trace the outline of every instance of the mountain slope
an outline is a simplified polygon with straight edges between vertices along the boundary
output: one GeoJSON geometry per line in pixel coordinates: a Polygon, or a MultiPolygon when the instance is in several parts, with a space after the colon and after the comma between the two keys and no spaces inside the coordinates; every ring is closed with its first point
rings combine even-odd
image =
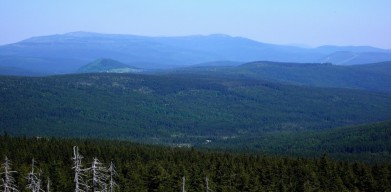
{"type": "Polygon", "coordinates": [[[103,73],[35,78],[9,77],[0,77],[0,127],[0,131],[6,131],[13,134],[62,136],[67,137],[95,137],[118,138],[161,143],[192,143],[203,141],[208,138],[232,138],[240,136],[265,134],[265,132],[303,130],[314,130],[386,120],[391,118],[391,95],[384,93],[375,93],[353,90],[316,88],[282,85],[263,81],[243,79],[235,80],[206,77],[171,75],[164,75],[158,76],[103,73]]]}
{"type": "Polygon", "coordinates": [[[342,51],[338,51],[326,56],[323,58],[319,60],[319,62],[324,63],[331,63],[341,65],[351,65],[362,64],[375,63],[381,61],[391,61],[391,54],[387,52],[356,52],[342,51]]]}
{"type": "Polygon", "coordinates": [[[34,73],[32,72],[27,70],[14,67],[1,67],[0,65],[0,75],[4,75],[17,76],[41,76],[44,74],[40,74],[34,73]]]}
{"type": "Polygon", "coordinates": [[[237,66],[243,64],[243,62],[227,61],[213,61],[211,62],[201,63],[190,66],[193,67],[205,67],[218,66],[222,67],[229,66],[237,66]]]}
{"type": "Polygon", "coordinates": [[[124,73],[139,72],[141,71],[137,69],[128,65],[122,63],[118,61],[110,59],[98,59],[94,61],[86,65],[85,65],[78,69],[78,72],[81,73],[96,73],[105,72],[124,73]]]}
{"type": "MultiPolygon", "coordinates": [[[[233,61],[248,62],[258,60],[264,60],[284,62],[312,62],[322,60],[329,55],[337,51],[345,51],[357,53],[364,51],[370,51],[376,53],[380,53],[384,56],[378,57],[375,53],[369,60],[375,62],[384,61],[390,59],[391,51],[369,47],[339,47],[331,46],[308,49],[290,46],[267,44],[240,37],[234,37],[219,34],[204,36],[199,35],[179,37],[149,37],[129,35],[117,35],[81,32],[66,33],[67,34],[38,37],[31,38],[14,44],[0,46],[0,66],[9,66],[21,68],[36,72],[53,74],[64,73],[73,73],[80,67],[86,63],[97,58],[110,58],[122,61],[126,64],[144,69],[164,69],[168,68],[188,66],[200,63],[219,61],[233,61]]],[[[347,62],[343,64],[353,64],[347,62]]]]}
{"type": "Polygon", "coordinates": [[[360,89],[374,91],[391,92],[391,66],[391,62],[376,63],[364,65],[344,66],[326,64],[308,63],[310,64],[300,63],[283,63],[261,61],[243,64],[236,67],[220,67],[216,66],[210,67],[193,67],[174,70],[172,73],[194,74],[212,76],[218,76],[228,78],[247,78],[263,80],[275,81],[288,84],[304,85],[308,86],[325,87],[360,89]]]}

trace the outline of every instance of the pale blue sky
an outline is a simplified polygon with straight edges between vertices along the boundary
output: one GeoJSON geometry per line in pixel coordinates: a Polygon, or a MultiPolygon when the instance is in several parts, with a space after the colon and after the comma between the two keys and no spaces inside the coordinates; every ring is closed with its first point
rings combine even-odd
{"type": "Polygon", "coordinates": [[[59,34],[75,31],[87,31],[104,33],[129,34],[152,36],[171,36],[221,33],[236,36],[241,36],[267,43],[286,44],[303,44],[314,46],[329,44],[338,45],[368,45],[391,49],[391,0],[136,0],[66,0],[62,1],[50,0],[0,0],[0,45],[19,41],[32,36],[59,34]]]}

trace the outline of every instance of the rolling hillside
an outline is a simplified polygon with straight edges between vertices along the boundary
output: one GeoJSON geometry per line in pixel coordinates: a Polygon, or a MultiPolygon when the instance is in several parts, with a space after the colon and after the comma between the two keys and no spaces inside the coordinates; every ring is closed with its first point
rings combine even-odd
{"type": "Polygon", "coordinates": [[[211,76],[217,76],[225,78],[247,78],[261,80],[276,81],[281,83],[320,87],[348,88],[353,89],[362,89],[372,91],[391,92],[391,66],[391,62],[386,62],[362,65],[342,66],[329,64],[309,63],[282,63],[261,61],[243,64],[238,66],[228,66],[220,67],[218,66],[192,67],[173,70],[171,73],[178,74],[193,74],[211,76]]]}
{"type": "Polygon", "coordinates": [[[6,131],[12,134],[19,135],[39,136],[88,137],[114,138],[163,143],[195,143],[210,138],[234,138],[240,136],[265,134],[265,132],[284,131],[319,130],[342,126],[387,120],[391,118],[391,95],[386,93],[376,93],[354,90],[314,88],[284,85],[258,80],[233,80],[208,77],[169,75],[137,75],[105,73],[101,74],[92,74],[56,76],[38,78],[16,77],[0,77],[0,131],[6,131]]]}

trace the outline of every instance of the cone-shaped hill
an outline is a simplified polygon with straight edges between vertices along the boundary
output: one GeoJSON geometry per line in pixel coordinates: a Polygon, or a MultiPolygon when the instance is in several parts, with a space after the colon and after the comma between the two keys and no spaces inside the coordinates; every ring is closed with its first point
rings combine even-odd
{"type": "Polygon", "coordinates": [[[136,68],[112,59],[101,58],[79,68],[78,71],[80,73],[127,73],[131,73],[140,72],[141,70],[136,68]]]}

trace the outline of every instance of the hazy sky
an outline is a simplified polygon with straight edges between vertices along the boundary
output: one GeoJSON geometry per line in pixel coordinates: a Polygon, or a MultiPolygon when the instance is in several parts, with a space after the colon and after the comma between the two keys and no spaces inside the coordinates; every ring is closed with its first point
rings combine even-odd
{"type": "Polygon", "coordinates": [[[75,31],[87,31],[104,33],[129,34],[152,36],[170,36],[219,33],[250,38],[261,42],[283,44],[303,44],[314,46],[329,44],[338,45],[368,45],[391,49],[391,0],[66,0],[62,1],[52,0],[0,0],[0,45],[16,42],[34,36],[60,34],[75,31]]]}

